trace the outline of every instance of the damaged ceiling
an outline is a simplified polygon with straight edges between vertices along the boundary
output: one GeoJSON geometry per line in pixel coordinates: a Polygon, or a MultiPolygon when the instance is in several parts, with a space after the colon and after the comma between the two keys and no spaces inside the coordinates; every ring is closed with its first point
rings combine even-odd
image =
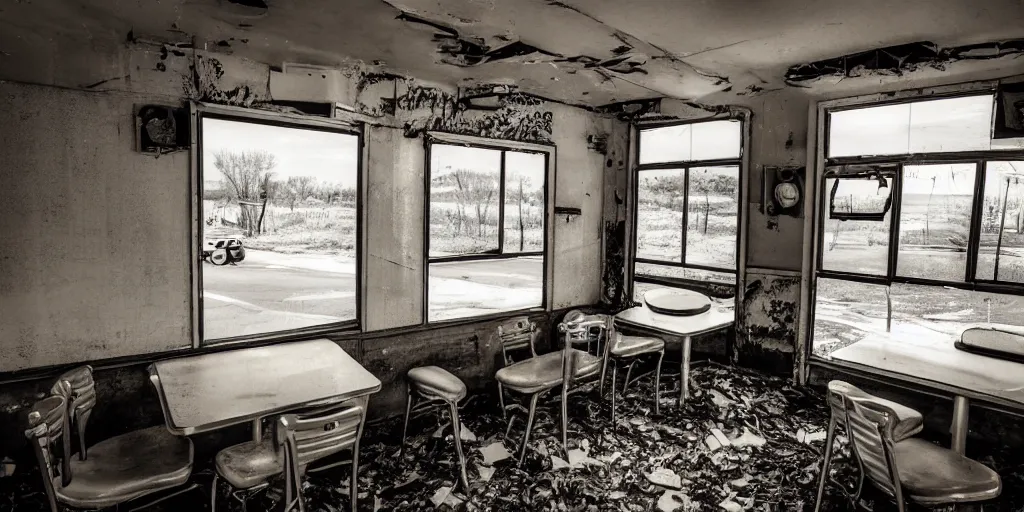
{"type": "Polygon", "coordinates": [[[124,43],[127,35],[162,42],[185,42],[258,60],[276,66],[288,61],[339,67],[359,62],[423,79],[456,85],[515,84],[523,91],[569,103],[593,106],[658,97],[698,100],[712,96],[753,94],[836,72],[850,58],[879,48],[930,45],[936,50],[1015,40],[1024,37],[1024,0],[884,0],[765,0],[758,2],[735,0],[353,0],[338,2],[330,0],[166,0],[157,3],[132,0],[54,0],[43,2],[5,2],[0,9],[0,65],[11,65],[29,45],[46,45],[65,37],[99,45],[124,43]]]}

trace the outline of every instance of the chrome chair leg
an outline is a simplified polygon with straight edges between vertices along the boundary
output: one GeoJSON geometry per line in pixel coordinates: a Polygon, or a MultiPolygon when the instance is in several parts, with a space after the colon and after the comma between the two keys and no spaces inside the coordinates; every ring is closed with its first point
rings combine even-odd
{"type": "Polygon", "coordinates": [[[210,497],[211,512],[216,512],[216,499],[218,479],[219,475],[216,473],[215,469],[211,486],[211,499],[210,497]]]}
{"type": "Polygon", "coordinates": [[[404,419],[400,452],[400,458],[404,457],[404,452],[406,441],[408,424],[414,400],[414,396],[411,389],[407,389],[407,405],[404,419]]]}
{"type": "Polygon", "coordinates": [[[460,472],[461,482],[465,491],[469,493],[469,487],[466,468],[466,459],[464,455],[461,443],[461,421],[458,414],[457,404],[453,402],[449,402],[450,410],[454,432],[454,441],[460,466],[460,472]]]}
{"type": "Polygon", "coordinates": [[[630,378],[632,370],[636,361],[635,357],[630,363],[628,367],[626,377],[624,383],[623,392],[624,398],[630,382],[630,378]]]}
{"type": "Polygon", "coordinates": [[[563,451],[568,461],[568,445],[567,441],[568,419],[568,412],[567,408],[568,396],[567,389],[563,386],[561,405],[561,434],[563,451]]]}
{"type": "Polygon", "coordinates": [[[507,415],[502,385],[499,381],[498,385],[498,389],[499,401],[501,409],[502,417],[503,419],[507,419],[507,415]]]}
{"type": "Polygon", "coordinates": [[[531,395],[526,427],[525,430],[522,442],[521,451],[517,466],[521,466],[522,462],[524,461],[530,435],[535,417],[537,401],[539,397],[539,393],[535,393],[531,395]]]}
{"type": "Polygon", "coordinates": [[[609,363],[612,365],[612,369],[611,396],[611,416],[613,425],[615,424],[616,406],[616,390],[617,368],[617,360],[613,360],[609,363]]]}
{"type": "Polygon", "coordinates": [[[826,484],[829,478],[829,469],[831,461],[836,423],[835,417],[830,417],[827,433],[823,462],[820,476],[816,501],[814,511],[819,512],[826,484]]]}
{"type": "Polygon", "coordinates": [[[664,355],[664,349],[659,354],[657,365],[655,370],[654,391],[655,410],[655,414],[660,414],[660,383],[661,367],[664,355]]]}

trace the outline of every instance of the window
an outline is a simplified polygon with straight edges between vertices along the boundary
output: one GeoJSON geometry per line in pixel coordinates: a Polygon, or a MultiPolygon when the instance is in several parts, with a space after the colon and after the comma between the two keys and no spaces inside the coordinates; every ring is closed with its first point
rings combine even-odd
{"type": "Polygon", "coordinates": [[[921,342],[950,343],[968,324],[990,322],[1023,325],[1018,313],[1024,299],[1024,217],[1021,212],[1024,201],[1024,156],[996,149],[990,141],[993,95],[977,95],[847,109],[828,113],[826,161],[820,184],[820,216],[812,346],[815,354],[826,356],[872,335],[898,340],[906,337],[921,342]],[[862,163],[867,156],[873,163],[862,163]]]}
{"type": "Polygon", "coordinates": [[[431,322],[543,307],[545,286],[545,260],[547,153],[430,143],[429,151],[428,240],[427,320],[431,322]]]}
{"type": "Polygon", "coordinates": [[[737,120],[721,120],[641,129],[639,135],[639,166],[637,171],[634,281],[651,283],[655,282],[667,285],[706,281],[735,285],[739,207],[741,140],[741,122],[737,120]]]}
{"type": "Polygon", "coordinates": [[[200,268],[202,340],[208,342],[355,322],[357,318],[357,237],[359,139],[356,134],[294,125],[269,124],[238,118],[222,118],[204,114],[200,119],[200,177],[198,185],[201,196],[200,248],[203,262],[200,268]]]}

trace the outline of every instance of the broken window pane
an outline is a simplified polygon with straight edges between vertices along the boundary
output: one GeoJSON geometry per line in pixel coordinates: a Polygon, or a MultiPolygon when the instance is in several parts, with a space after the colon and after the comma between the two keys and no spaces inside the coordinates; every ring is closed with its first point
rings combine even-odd
{"type": "Polygon", "coordinates": [[[545,196],[544,192],[546,164],[544,154],[505,151],[506,158],[504,212],[504,253],[538,252],[543,250],[544,240],[545,196]]]}
{"type": "Polygon", "coordinates": [[[988,150],[992,147],[991,134],[993,95],[988,94],[971,96],[920,101],[836,111],[829,113],[828,157],[887,155],[988,150]]]}
{"type": "Polygon", "coordinates": [[[833,352],[859,341],[872,333],[884,333],[886,329],[887,314],[887,287],[883,285],[862,283],[836,279],[818,278],[816,282],[813,334],[813,353],[820,356],[827,356],[833,352]]]}
{"type": "Polygon", "coordinates": [[[881,180],[867,179],[830,178],[825,180],[826,193],[836,188],[833,204],[836,211],[845,213],[866,211],[877,212],[885,211],[883,216],[877,220],[846,220],[834,217],[829,208],[825,208],[825,218],[822,224],[823,229],[821,267],[825,270],[880,276],[887,276],[891,211],[886,211],[882,207],[892,188],[892,178],[883,176],[881,180]]]}
{"type": "Polygon", "coordinates": [[[645,164],[684,161],[691,161],[691,123],[656,128],[642,129],[639,136],[639,164],[645,164]]]}
{"type": "Polygon", "coordinates": [[[487,149],[439,144],[432,144],[431,149],[430,180],[430,229],[429,256],[444,256],[500,252],[498,223],[500,200],[500,183],[501,151],[487,149]]]}
{"type": "Polygon", "coordinates": [[[637,243],[636,258],[660,261],[681,262],[682,252],[683,211],[685,207],[685,169],[672,169],[670,170],[645,170],[638,173],[638,204],[636,237],[637,243]]]}
{"type": "Polygon", "coordinates": [[[736,269],[736,247],[739,206],[739,166],[723,166],[721,167],[694,167],[689,170],[689,197],[688,220],[686,239],[686,263],[726,269],[736,269]]]}
{"type": "Polygon", "coordinates": [[[974,164],[957,164],[905,166],[902,175],[899,233],[899,250],[896,273],[900,276],[949,281],[963,281],[965,275],[976,172],[974,164]]]}
{"type": "Polygon", "coordinates": [[[991,280],[1015,283],[1024,283],[1024,207],[1024,161],[987,162],[983,203],[981,212],[980,241],[976,278],[983,280],[991,280]]]}
{"type": "Polygon", "coordinates": [[[202,196],[202,296],[204,341],[293,330],[356,319],[356,236],[358,164],[358,137],[352,134],[207,117],[201,117],[201,163],[200,192],[202,196]]]}

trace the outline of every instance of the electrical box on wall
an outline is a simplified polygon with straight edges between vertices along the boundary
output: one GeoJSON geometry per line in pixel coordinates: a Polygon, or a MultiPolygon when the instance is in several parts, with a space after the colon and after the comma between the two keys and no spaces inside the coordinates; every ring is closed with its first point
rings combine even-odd
{"type": "Polygon", "coordinates": [[[138,107],[135,115],[136,133],[136,150],[141,153],[157,156],[163,154],[189,149],[190,145],[189,134],[189,114],[187,108],[158,105],[143,105],[138,107]]]}
{"type": "Polygon", "coordinates": [[[771,216],[786,215],[799,218],[803,216],[805,167],[782,167],[764,166],[762,186],[763,190],[762,204],[764,205],[765,214],[771,216]]]}

